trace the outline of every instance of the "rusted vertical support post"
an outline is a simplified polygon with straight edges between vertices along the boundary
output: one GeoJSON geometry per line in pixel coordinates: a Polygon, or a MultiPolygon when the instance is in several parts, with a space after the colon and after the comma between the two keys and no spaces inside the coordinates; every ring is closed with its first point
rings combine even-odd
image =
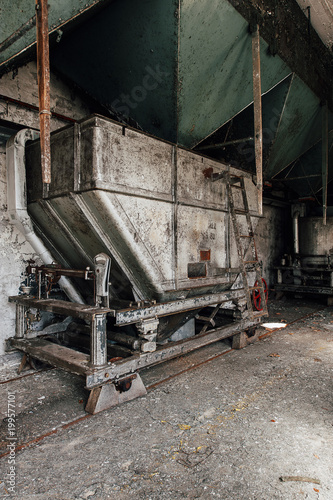
{"type": "Polygon", "coordinates": [[[329,146],[329,141],[328,118],[328,106],[326,101],[322,108],[322,194],[323,202],[322,200],[323,210],[323,224],[326,225],[327,217],[327,195],[328,173],[328,168],[329,146]]]}
{"type": "Polygon", "coordinates": [[[36,0],[36,16],[37,38],[37,66],[38,84],[39,104],[40,126],[41,165],[42,173],[42,180],[45,194],[51,181],[51,164],[50,141],[50,77],[49,54],[48,14],[47,0],[36,0]]]}
{"type": "Polygon", "coordinates": [[[252,48],[253,70],[253,86],[254,108],[254,143],[255,151],[256,171],[258,195],[258,207],[259,213],[261,216],[263,212],[262,199],[262,193],[263,183],[262,179],[263,175],[263,142],[262,119],[262,108],[261,85],[261,76],[260,53],[260,40],[259,25],[257,24],[252,34],[252,48]]]}

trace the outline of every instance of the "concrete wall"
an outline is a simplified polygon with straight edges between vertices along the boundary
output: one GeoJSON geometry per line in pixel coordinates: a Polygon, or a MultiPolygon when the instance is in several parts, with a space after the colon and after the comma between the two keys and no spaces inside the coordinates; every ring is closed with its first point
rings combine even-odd
{"type": "Polygon", "coordinates": [[[255,230],[255,238],[258,254],[259,261],[263,261],[263,271],[262,276],[266,281],[269,288],[273,287],[275,280],[275,271],[271,268],[278,263],[281,258],[282,254],[286,252],[288,247],[288,243],[291,237],[291,231],[290,208],[281,208],[264,204],[263,211],[264,218],[260,219],[255,230]]]}
{"type": "MultiPolygon", "coordinates": [[[[5,145],[0,145],[0,250],[0,316],[1,320],[0,337],[0,356],[4,354],[5,339],[13,335],[15,328],[15,304],[8,304],[8,296],[18,294],[21,279],[20,275],[25,270],[27,260],[35,257],[31,247],[20,233],[9,222],[7,214],[7,194],[5,145]]],[[[37,72],[35,63],[29,63],[13,73],[6,74],[0,80],[0,94],[21,101],[38,106],[37,72]]],[[[51,75],[51,110],[57,113],[73,119],[79,119],[89,114],[91,110],[65,85],[55,75],[51,75]]],[[[39,116],[37,111],[0,99],[0,119],[33,128],[39,129],[39,116]]],[[[66,125],[69,121],[51,118],[51,129],[55,130],[66,125]]]]}

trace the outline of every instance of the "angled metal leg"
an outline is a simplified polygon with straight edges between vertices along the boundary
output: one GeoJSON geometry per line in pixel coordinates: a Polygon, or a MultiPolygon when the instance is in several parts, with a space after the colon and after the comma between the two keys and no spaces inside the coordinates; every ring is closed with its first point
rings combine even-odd
{"type": "Polygon", "coordinates": [[[144,395],[147,393],[146,389],[139,374],[135,374],[130,376],[117,381],[118,382],[111,382],[95,388],[91,390],[85,410],[89,413],[94,414],[120,404],[144,395]]]}
{"type": "Polygon", "coordinates": [[[232,348],[235,349],[240,349],[245,347],[248,345],[257,341],[259,337],[259,330],[257,329],[251,329],[237,334],[232,337],[232,348]],[[252,336],[251,333],[255,333],[252,336]]]}

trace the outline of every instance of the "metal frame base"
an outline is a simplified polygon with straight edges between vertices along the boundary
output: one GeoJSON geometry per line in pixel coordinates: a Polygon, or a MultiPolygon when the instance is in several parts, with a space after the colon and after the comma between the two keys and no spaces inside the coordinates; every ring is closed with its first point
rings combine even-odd
{"type": "MultiPolygon", "coordinates": [[[[188,338],[163,345],[157,345],[154,351],[140,352],[136,351],[126,357],[108,360],[106,332],[106,317],[110,309],[100,308],[54,300],[39,300],[18,296],[9,298],[10,302],[15,302],[17,311],[16,336],[9,340],[11,347],[19,349],[29,356],[74,374],[84,376],[86,381],[86,389],[91,391],[86,408],[87,412],[94,414],[145,394],[146,390],[138,373],[139,370],[175,358],[226,338],[233,337],[233,348],[239,349],[258,339],[257,335],[250,335],[261,322],[263,314],[253,316],[249,315],[237,321],[207,331],[203,328],[200,333],[188,338]],[[35,307],[62,315],[69,315],[90,321],[90,355],[78,351],[55,343],[40,336],[33,338],[28,338],[25,319],[25,312],[28,307],[35,307]]],[[[146,320],[150,326],[151,320],[146,320]]],[[[130,312],[135,315],[138,311],[130,312]]]]}
{"type": "Polygon", "coordinates": [[[89,398],[85,409],[88,413],[95,414],[123,403],[144,395],[147,393],[146,389],[139,374],[135,374],[134,376],[123,379],[115,383],[108,383],[93,389],[90,392],[89,398]]]}
{"type": "Polygon", "coordinates": [[[244,331],[237,334],[232,337],[232,348],[235,349],[241,349],[252,343],[256,342],[259,338],[259,330],[255,329],[253,333],[253,329],[250,329],[249,332],[244,331]],[[254,335],[249,335],[250,331],[254,335]]]}

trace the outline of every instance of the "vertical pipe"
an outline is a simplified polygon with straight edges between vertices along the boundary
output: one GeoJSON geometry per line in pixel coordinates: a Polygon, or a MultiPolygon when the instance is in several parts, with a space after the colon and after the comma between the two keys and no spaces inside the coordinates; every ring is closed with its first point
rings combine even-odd
{"type": "Polygon", "coordinates": [[[294,251],[295,255],[298,255],[299,253],[299,222],[300,212],[298,211],[296,211],[293,216],[293,231],[294,247],[294,251]]]}
{"type": "Polygon", "coordinates": [[[39,104],[40,126],[41,163],[42,175],[42,181],[46,192],[51,180],[51,170],[50,137],[50,78],[49,55],[48,15],[47,0],[36,0],[36,16],[37,38],[37,66],[38,84],[39,104]]]}
{"type": "Polygon", "coordinates": [[[254,141],[255,151],[256,171],[258,195],[258,210],[261,216],[263,212],[262,201],[262,188],[263,184],[262,180],[263,172],[263,142],[262,119],[262,108],[261,85],[261,76],[260,53],[260,40],[259,25],[256,25],[256,29],[252,34],[252,48],[253,70],[253,86],[254,108],[254,141]]]}
{"type": "Polygon", "coordinates": [[[327,195],[328,173],[328,167],[329,145],[328,120],[328,106],[326,101],[322,108],[322,193],[323,203],[322,201],[323,207],[323,225],[326,225],[327,217],[327,195]]]}

